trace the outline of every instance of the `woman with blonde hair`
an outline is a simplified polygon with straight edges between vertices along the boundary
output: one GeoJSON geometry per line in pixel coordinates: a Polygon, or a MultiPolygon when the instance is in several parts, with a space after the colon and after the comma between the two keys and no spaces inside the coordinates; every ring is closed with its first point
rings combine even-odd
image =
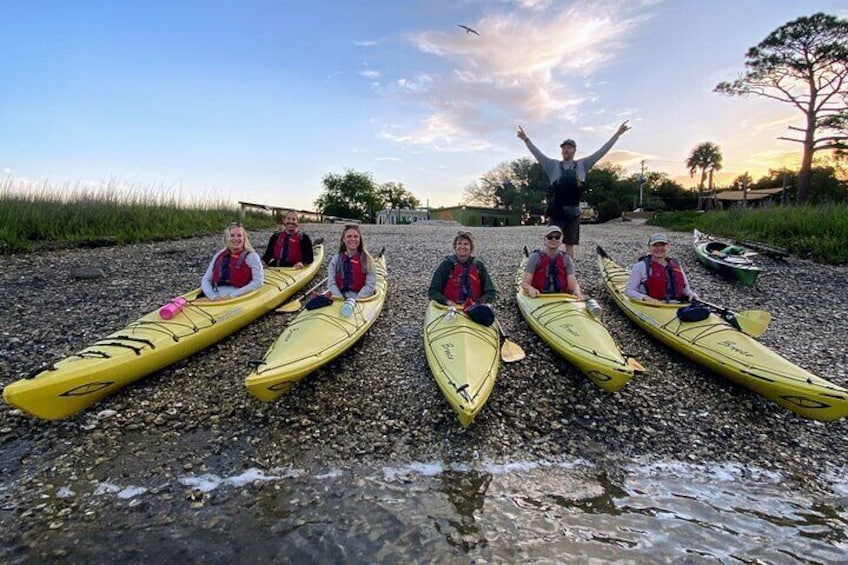
{"type": "Polygon", "coordinates": [[[228,225],[224,232],[224,247],[213,256],[201,281],[201,287],[205,298],[214,301],[234,298],[248,293],[261,287],[264,281],[264,273],[261,259],[250,244],[248,236],[241,223],[233,222],[228,225]]]}
{"type": "Polygon", "coordinates": [[[376,291],[377,276],[373,258],[366,248],[359,225],[346,225],[341,236],[339,250],[337,254],[332,257],[328,266],[328,289],[332,297],[339,298],[345,298],[350,306],[349,311],[352,311],[355,300],[372,296],[376,291]]]}

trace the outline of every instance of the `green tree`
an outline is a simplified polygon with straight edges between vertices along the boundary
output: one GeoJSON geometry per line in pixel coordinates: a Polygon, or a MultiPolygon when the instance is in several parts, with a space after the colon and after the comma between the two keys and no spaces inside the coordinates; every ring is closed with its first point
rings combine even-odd
{"type": "Polygon", "coordinates": [[[808,199],[813,159],[815,152],[834,149],[844,150],[848,145],[848,21],[821,12],[808,17],[802,17],[787,23],[773,31],[758,45],[749,49],[746,55],[745,71],[736,81],[719,83],[715,88],[715,92],[733,96],[755,95],[790,104],[802,112],[806,123],[802,128],[790,126],[790,130],[800,132],[802,139],[783,137],[779,139],[802,143],[803,151],[798,182],[797,201],[804,204],[808,199]],[[820,130],[830,135],[818,135],[820,130]]]}
{"type": "Polygon", "coordinates": [[[734,190],[744,190],[746,187],[750,190],[752,188],[753,180],[751,176],[747,173],[738,176],[732,181],[731,188],[734,190]]]}
{"type": "Polygon", "coordinates": [[[420,202],[413,194],[406,190],[402,183],[394,182],[388,182],[381,185],[377,191],[384,204],[383,209],[387,208],[400,209],[412,209],[420,207],[420,202]]]}
{"type": "MultiPolygon", "coordinates": [[[[645,181],[644,188],[647,199],[645,205],[646,209],[659,210],[685,210],[697,208],[697,195],[691,191],[687,190],[680,184],[670,179],[666,173],[650,171],[645,174],[645,181]]],[[[634,177],[633,182],[638,184],[638,178],[634,177]]]]}
{"type": "MultiPolygon", "coordinates": [[[[831,202],[844,202],[848,196],[848,182],[840,179],[835,168],[829,165],[813,166],[810,172],[808,203],[817,204],[831,202]]],[[[751,189],[780,188],[785,186],[788,199],[797,198],[797,192],[799,175],[797,171],[785,168],[770,170],[768,174],[763,176],[751,185],[751,189]]]]}
{"type": "Polygon", "coordinates": [[[465,187],[464,203],[521,212],[522,221],[527,222],[534,216],[539,216],[544,213],[549,189],[548,179],[538,164],[527,158],[522,158],[509,162],[502,162],[493,169],[483,174],[479,180],[465,187]]]}
{"type": "Polygon", "coordinates": [[[690,171],[690,176],[694,176],[699,169],[701,173],[698,190],[698,209],[702,208],[704,204],[703,199],[703,195],[704,185],[708,175],[710,179],[710,187],[712,190],[712,177],[713,173],[721,169],[723,157],[719,148],[716,144],[709,142],[705,142],[696,146],[692,151],[686,161],[686,165],[690,171]]]}
{"type": "Polygon", "coordinates": [[[358,220],[373,223],[377,213],[385,207],[383,200],[380,196],[377,185],[371,173],[363,173],[350,170],[346,170],[343,175],[329,173],[322,179],[325,190],[315,202],[316,209],[323,214],[358,220]]]}

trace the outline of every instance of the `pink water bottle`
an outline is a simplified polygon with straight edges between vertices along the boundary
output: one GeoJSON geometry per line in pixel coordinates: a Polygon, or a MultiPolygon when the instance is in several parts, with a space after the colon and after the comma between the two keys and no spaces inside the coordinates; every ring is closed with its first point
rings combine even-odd
{"type": "Polygon", "coordinates": [[[163,306],[159,311],[159,314],[162,319],[169,320],[182,311],[187,301],[182,297],[176,297],[163,306]]]}

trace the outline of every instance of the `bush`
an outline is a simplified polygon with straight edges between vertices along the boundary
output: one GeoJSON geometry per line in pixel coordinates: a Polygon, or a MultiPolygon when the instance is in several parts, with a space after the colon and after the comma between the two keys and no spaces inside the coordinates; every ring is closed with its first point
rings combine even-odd
{"type": "Polygon", "coordinates": [[[598,215],[597,222],[602,223],[610,220],[619,218],[622,214],[622,209],[617,201],[607,200],[600,203],[597,207],[598,215]]]}

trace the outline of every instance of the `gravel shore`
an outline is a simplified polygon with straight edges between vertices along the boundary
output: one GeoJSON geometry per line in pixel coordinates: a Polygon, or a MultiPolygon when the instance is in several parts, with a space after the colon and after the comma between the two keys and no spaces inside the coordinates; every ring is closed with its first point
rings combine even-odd
{"type": "MultiPolygon", "coordinates": [[[[58,496],[62,487],[78,493],[82,485],[127,477],[153,491],[173,490],[173,478],[187,473],[228,475],[246,469],[342,467],[424,461],[586,460],[614,477],[633,460],[731,464],[777,472],[788,480],[826,489],[825,476],[844,476],[848,439],[848,421],[817,423],[800,417],[701,368],[657,342],[623,316],[604,292],[595,257],[595,246],[600,243],[616,261],[629,266],[645,249],[651,226],[617,221],[602,225],[584,225],[576,262],[583,291],[601,302],[608,329],[624,351],[635,356],[648,369],[616,394],[606,393],[552,352],[526,325],[515,306],[514,279],[523,246],[539,246],[538,228],[474,228],[478,256],[485,261],[500,290],[496,307],[505,332],[528,352],[525,361],[503,366],[490,400],[471,427],[463,431],[428,370],[423,349],[422,321],[431,272],[449,250],[457,225],[363,226],[366,243],[373,253],[385,246],[389,275],[389,295],[383,314],[367,335],[341,358],[313,374],[274,403],[264,404],[248,395],[242,383],[250,360],[260,359],[290,318],[285,315],[270,314],[207,350],[135,383],[77,416],[61,422],[40,422],[6,405],[0,406],[0,540],[23,548],[34,543],[31,532],[74,527],[75,523],[97,518],[97,498],[58,496]]],[[[0,385],[5,385],[88,344],[161,305],[176,292],[196,287],[210,256],[219,246],[220,237],[212,236],[171,242],[0,257],[0,287],[8,300],[0,320],[0,385]],[[103,278],[75,279],[72,269],[103,269],[103,278]]],[[[827,266],[791,257],[784,261],[760,257],[764,272],[756,288],[742,287],[696,263],[689,234],[671,232],[672,252],[684,265],[693,287],[706,299],[738,309],[766,309],[774,318],[762,341],[792,361],[837,384],[848,387],[848,310],[844,297],[848,282],[848,267],[827,266]]],[[[309,234],[337,245],[341,226],[304,225],[309,234]]],[[[249,234],[257,248],[263,249],[270,231],[249,234]]],[[[194,494],[170,492],[179,500],[194,494]]]]}

